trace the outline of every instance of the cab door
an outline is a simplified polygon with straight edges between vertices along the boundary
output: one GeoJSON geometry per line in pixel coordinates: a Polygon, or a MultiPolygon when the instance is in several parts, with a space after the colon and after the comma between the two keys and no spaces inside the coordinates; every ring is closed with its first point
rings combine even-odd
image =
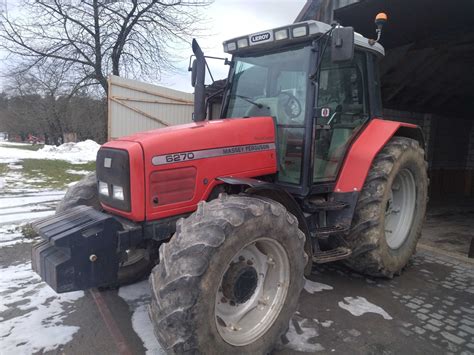
{"type": "Polygon", "coordinates": [[[341,63],[332,63],[329,53],[325,53],[321,67],[317,97],[316,122],[315,121],[313,176],[313,183],[331,182],[336,180],[341,165],[351,141],[357,133],[370,118],[369,102],[367,78],[367,54],[356,50],[353,61],[341,63]]]}

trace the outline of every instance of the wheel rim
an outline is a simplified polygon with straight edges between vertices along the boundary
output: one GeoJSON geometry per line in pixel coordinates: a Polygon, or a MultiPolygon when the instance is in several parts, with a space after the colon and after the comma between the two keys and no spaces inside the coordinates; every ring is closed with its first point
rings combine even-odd
{"type": "Polygon", "coordinates": [[[411,171],[407,169],[402,169],[395,178],[392,184],[389,199],[387,203],[385,215],[385,235],[388,246],[392,249],[398,249],[406,240],[410,231],[414,217],[416,200],[416,186],[414,177],[411,171]]]}
{"type": "Polygon", "coordinates": [[[250,344],[259,338],[272,326],[283,307],[288,292],[290,280],[289,261],[286,251],[278,241],[268,238],[260,238],[245,246],[236,253],[228,265],[221,279],[216,296],[215,307],[215,320],[218,331],[224,341],[235,346],[242,346],[250,344]]]}

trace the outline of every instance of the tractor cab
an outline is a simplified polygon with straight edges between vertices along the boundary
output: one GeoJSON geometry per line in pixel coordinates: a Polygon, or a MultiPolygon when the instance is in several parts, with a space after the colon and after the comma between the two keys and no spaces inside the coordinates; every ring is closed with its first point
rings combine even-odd
{"type": "Polygon", "coordinates": [[[305,195],[313,189],[318,189],[318,185],[331,183],[335,181],[347,149],[353,139],[368,120],[381,115],[380,87],[377,72],[377,59],[384,54],[383,46],[367,39],[347,28],[332,26],[316,21],[307,21],[287,27],[257,33],[224,42],[224,51],[233,55],[222,111],[222,118],[268,116],[274,117],[277,131],[278,173],[277,182],[293,193],[305,195]],[[342,59],[338,52],[344,52],[342,59]]]}

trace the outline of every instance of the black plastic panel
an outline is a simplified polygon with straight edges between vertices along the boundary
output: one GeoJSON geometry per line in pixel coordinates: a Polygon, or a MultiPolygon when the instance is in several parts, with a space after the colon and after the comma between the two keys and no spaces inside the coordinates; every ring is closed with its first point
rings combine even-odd
{"type": "Polygon", "coordinates": [[[101,148],[97,155],[96,166],[97,180],[108,183],[109,192],[109,196],[99,194],[100,201],[111,207],[119,209],[128,212],[131,210],[130,175],[130,170],[129,155],[127,151],[123,150],[107,148],[101,148]],[[112,198],[112,189],[114,185],[123,187],[124,193],[124,199],[123,201],[112,198]]]}

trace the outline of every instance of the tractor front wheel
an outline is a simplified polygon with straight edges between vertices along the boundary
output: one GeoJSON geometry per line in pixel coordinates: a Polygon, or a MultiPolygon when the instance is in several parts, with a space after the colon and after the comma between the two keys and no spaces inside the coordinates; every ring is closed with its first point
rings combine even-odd
{"type": "Polygon", "coordinates": [[[178,221],[176,233],[169,242],[160,246],[160,263],[153,269],[150,280],[152,299],[150,314],[156,334],[162,346],[171,353],[241,354],[246,353],[268,353],[280,336],[287,328],[290,320],[297,307],[299,295],[304,285],[304,268],[307,260],[304,250],[305,235],[298,229],[297,219],[280,204],[271,200],[247,196],[228,196],[222,193],[219,198],[208,203],[201,201],[196,212],[186,219],[178,221]]]}
{"type": "Polygon", "coordinates": [[[370,250],[364,253],[357,254],[346,261],[349,266],[357,271],[374,276],[390,277],[401,272],[415,251],[417,242],[420,237],[426,210],[428,182],[424,152],[417,141],[402,137],[393,137],[375,158],[359,197],[356,207],[352,224],[352,229],[347,241],[354,251],[361,250],[370,250]]]}

